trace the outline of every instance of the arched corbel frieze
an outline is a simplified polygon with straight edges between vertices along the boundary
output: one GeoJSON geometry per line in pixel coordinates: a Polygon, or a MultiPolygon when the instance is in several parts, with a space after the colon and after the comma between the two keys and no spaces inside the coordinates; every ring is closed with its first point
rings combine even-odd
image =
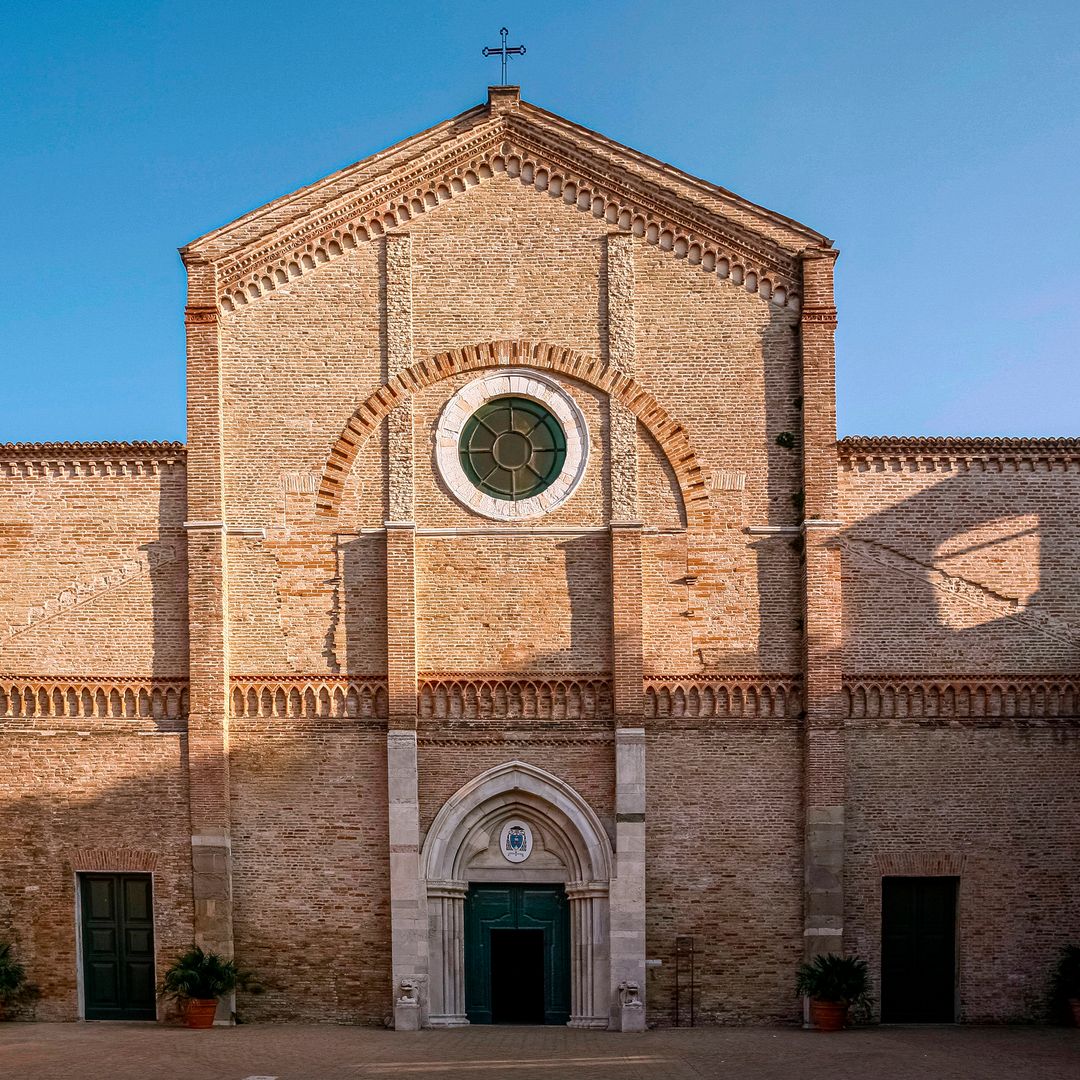
{"type": "Polygon", "coordinates": [[[776,308],[799,309],[799,279],[797,258],[771,241],[690,211],[683,212],[653,191],[638,190],[616,174],[593,174],[569,157],[531,140],[524,133],[486,130],[448,157],[437,158],[380,187],[377,196],[364,192],[309,221],[274,234],[223,263],[218,270],[221,310],[228,313],[251,303],[357,247],[411,221],[500,174],[605,221],[610,227],[633,235],[734,286],[742,288],[776,308]]]}
{"type": "Polygon", "coordinates": [[[384,384],[357,407],[331,450],[322,474],[316,505],[322,515],[337,515],[344,487],[360,447],[395,406],[417,391],[456,374],[509,365],[532,367],[567,375],[604,392],[627,407],[657,442],[677,478],[688,527],[705,527],[708,523],[708,495],[704,474],[684,428],[632,377],[618,372],[595,358],[550,344],[511,340],[500,340],[450,350],[414,364],[384,384]]]}

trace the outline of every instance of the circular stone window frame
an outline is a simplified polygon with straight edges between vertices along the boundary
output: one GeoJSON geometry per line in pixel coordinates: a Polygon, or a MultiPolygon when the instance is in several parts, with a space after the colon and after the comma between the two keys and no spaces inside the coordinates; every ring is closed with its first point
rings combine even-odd
{"type": "Polygon", "coordinates": [[[587,424],[582,410],[559,382],[530,369],[518,368],[493,372],[471,381],[456,392],[443,407],[436,429],[436,462],[439,473],[455,499],[468,509],[488,518],[503,521],[525,520],[551,513],[572,496],[584,475],[589,460],[590,442],[587,424]],[[479,490],[467,476],[460,461],[459,443],[464,425],[476,410],[491,400],[508,396],[523,397],[544,405],[562,427],[566,441],[566,453],[562,468],[551,484],[537,495],[517,501],[497,499],[479,490]]]}

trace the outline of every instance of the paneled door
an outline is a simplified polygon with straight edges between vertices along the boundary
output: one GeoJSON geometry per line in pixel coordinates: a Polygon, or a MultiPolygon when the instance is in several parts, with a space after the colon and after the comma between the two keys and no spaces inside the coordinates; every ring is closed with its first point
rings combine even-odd
{"type": "Polygon", "coordinates": [[[150,874],[108,874],[89,873],[79,875],[81,905],[84,1001],[86,1020],[152,1020],[156,1019],[152,890],[152,880],[150,874]]]}
{"type": "Polygon", "coordinates": [[[465,925],[466,972],[465,977],[466,1009],[471,1024],[567,1024],[570,1007],[570,942],[568,901],[563,886],[536,884],[471,884],[466,900],[465,925]]]}

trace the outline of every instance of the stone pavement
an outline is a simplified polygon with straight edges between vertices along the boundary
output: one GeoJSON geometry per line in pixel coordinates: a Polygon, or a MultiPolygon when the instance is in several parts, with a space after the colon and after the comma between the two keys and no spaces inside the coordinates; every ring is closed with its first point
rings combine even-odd
{"type": "Polygon", "coordinates": [[[865,1029],[830,1035],[785,1028],[707,1028],[653,1031],[634,1036],[555,1028],[497,1027],[403,1033],[344,1026],[258,1025],[198,1031],[152,1025],[92,1023],[74,1024],[0,1023],[0,1077],[4,1080],[364,1080],[467,1080],[474,1077],[486,1080],[696,1080],[713,1077],[734,1080],[982,1080],[1076,1080],[1080,1075],[1080,1030],[1060,1028],[897,1027],[865,1029]]]}

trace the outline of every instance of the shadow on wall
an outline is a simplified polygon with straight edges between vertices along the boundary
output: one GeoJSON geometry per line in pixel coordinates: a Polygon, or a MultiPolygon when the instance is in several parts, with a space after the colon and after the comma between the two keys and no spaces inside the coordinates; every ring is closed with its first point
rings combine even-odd
{"type": "MultiPolygon", "coordinates": [[[[236,958],[267,985],[265,995],[239,995],[238,1011],[247,1017],[380,1024],[388,1009],[390,978],[389,884],[384,724],[353,720],[337,725],[325,719],[306,724],[299,720],[268,733],[265,724],[235,721],[231,756],[236,958]]],[[[185,736],[146,738],[146,721],[78,720],[81,731],[0,733],[0,751],[15,743],[22,766],[18,787],[6,784],[0,804],[0,937],[12,940],[30,978],[43,992],[32,1013],[39,1020],[76,1020],[78,969],[74,853],[88,848],[157,853],[153,883],[156,971],[192,941],[192,883],[185,736]]]]}
{"type": "MultiPolygon", "coordinates": [[[[1075,508],[1080,500],[1080,483],[1060,471],[973,472],[956,472],[941,481],[852,521],[842,534],[845,618],[845,673],[982,674],[1026,675],[1075,674],[1080,656],[1080,600],[1075,583],[1080,557],[1080,536],[1075,527],[1075,508]]],[[[857,499],[860,488],[889,496],[863,475],[846,483],[857,499]]],[[[892,472],[913,467],[900,458],[892,472]]]]}

